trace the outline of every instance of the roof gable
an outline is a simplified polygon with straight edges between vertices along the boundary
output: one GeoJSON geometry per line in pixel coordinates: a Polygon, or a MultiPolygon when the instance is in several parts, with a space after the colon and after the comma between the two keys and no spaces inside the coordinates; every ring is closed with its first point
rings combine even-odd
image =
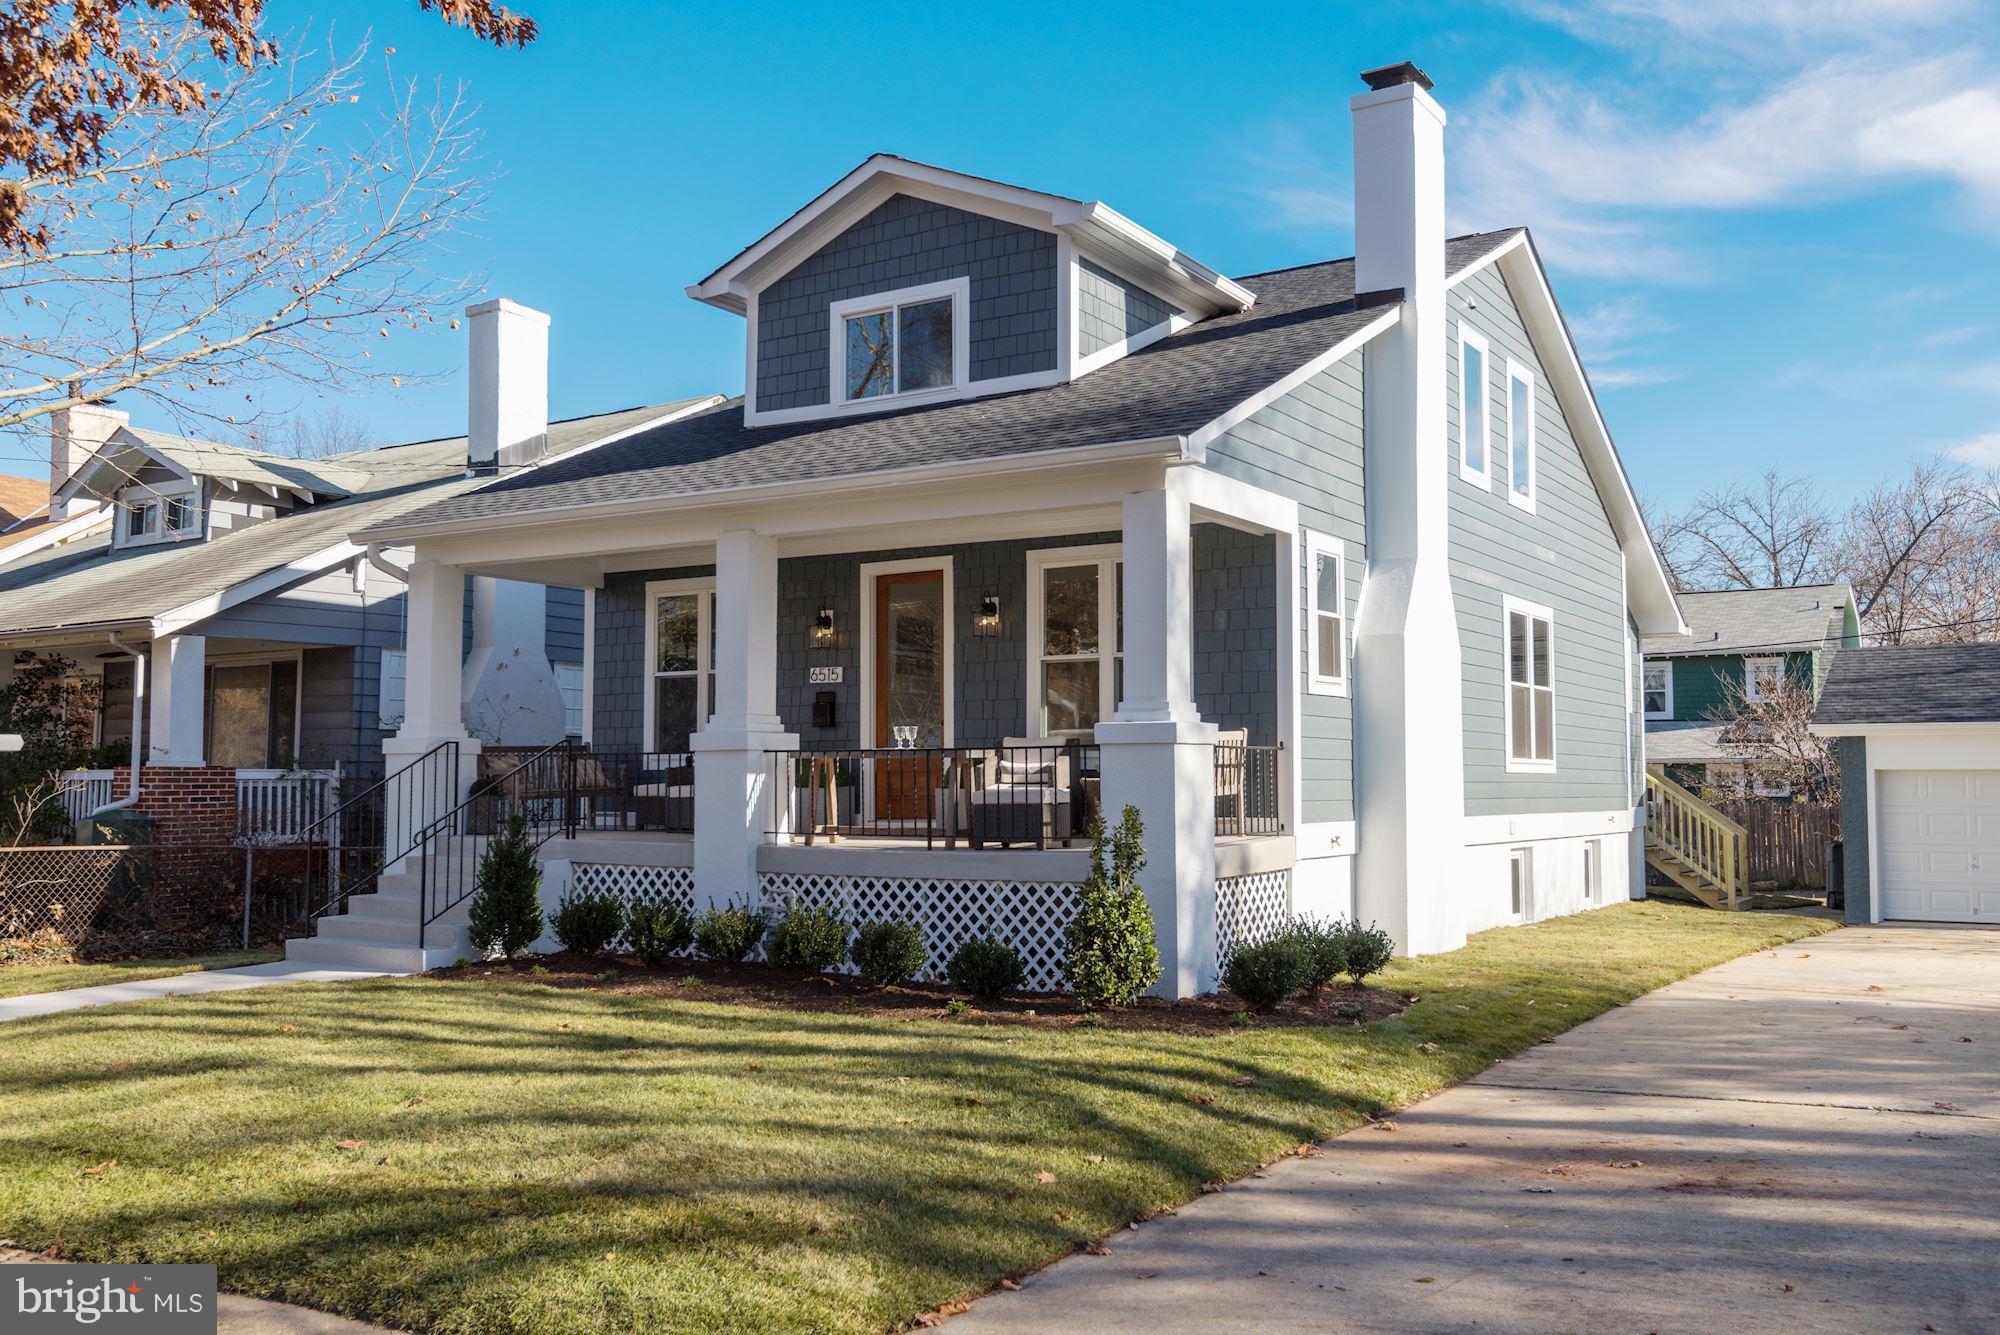
{"type": "Polygon", "coordinates": [[[148,463],[184,479],[208,478],[235,489],[260,489],[274,498],[289,496],[306,503],[349,496],[366,483],[366,475],[332,461],[291,459],[218,443],[187,438],[148,429],[123,426],[76,468],[58,493],[65,500],[84,494],[108,500],[135,481],[148,463]]]}
{"type": "Polygon", "coordinates": [[[1807,651],[1837,648],[1854,640],[1857,625],[1854,592],[1845,582],[1791,587],[1683,592],[1678,597],[1688,634],[1646,636],[1642,647],[1647,656],[1657,657],[1807,651]]]}

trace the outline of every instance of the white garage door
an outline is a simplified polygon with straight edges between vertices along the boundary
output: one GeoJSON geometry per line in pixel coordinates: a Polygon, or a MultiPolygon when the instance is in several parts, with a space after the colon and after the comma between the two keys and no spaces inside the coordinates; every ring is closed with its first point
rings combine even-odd
{"type": "Polygon", "coordinates": [[[1911,920],[2000,923],[2000,770],[1928,771],[1879,771],[1876,788],[1882,918],[1911,920]]]}

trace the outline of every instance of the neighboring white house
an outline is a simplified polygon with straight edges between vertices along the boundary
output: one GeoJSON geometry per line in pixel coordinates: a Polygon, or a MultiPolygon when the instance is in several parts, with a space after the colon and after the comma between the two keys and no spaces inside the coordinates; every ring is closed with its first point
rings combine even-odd
{"type": "MultiPolygon", "coordinates": [[[[1148,892],[1173,997],[1212,989],[1227,950],[1301,912],[1379,922],[1407,953],[1453,949],[1473,930],[1583,910],[1637,894],[1642,753],[1638,636],[1686,629],[1527,230],[1445,237],[1443,112],[1417,69],[1372,70],[1354,103],[1356,256],[1231,279],[1110,207],[885,155],[871,157],[687,291],[744,319],[744,397],[367,525],[353,540],[414,551],[407,712],[390,752],[408,760],[455,740],[469,785],[477,750],[457,720],[456,591],[466,573],[574,584],[590,592],[587,828],[544,846],[547,881],[700,904],[804,897],[838,904],[849,916],[917,919],[939,957],[966,934],[995,932],[1023,948],[1034,981],[1051,984],[1086,859],[1080,836],[1089,814],[1135,806],[1146,820],[1148,892]]],[[[416,962],[387,911],[329,927],[313,958],[368,940],[373,962],[416,962]]],[[[463,950],[449,907],[431,906],[430,957],[463,950]]]]}

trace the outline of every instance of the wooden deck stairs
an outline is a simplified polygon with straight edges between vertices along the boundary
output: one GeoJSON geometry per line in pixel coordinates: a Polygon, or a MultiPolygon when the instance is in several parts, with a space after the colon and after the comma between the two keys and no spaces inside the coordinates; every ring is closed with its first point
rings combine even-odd
{"type": "Polygon", "coordinates": [[[1645,861],[1708,906],[1731,911],[1745,907],[1749,896],[1746,828],[1671,780],[1649,771],[1646,775],[1646,818],[1645,861]]]}

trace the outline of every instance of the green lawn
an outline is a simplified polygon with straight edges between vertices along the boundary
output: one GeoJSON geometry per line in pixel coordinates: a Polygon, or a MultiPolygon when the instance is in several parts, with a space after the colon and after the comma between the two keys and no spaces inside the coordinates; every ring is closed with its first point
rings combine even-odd
{"type": "Polygon", "coordinates": [[[283,953],[267,949],[159,959],[141,959],[100,963],[17,964],[0,966],[0,998],[173,976],[187,973],[264,963],[281,958],[283,953]]]}
{"type": "Polygon", "coordinates": [[[1422,998],[1404,1016],[1360,1029],[1252,1029],[1208,1037],[853,1019],[546,988],[527,981],[458,984],[412,979],[261,989],[11,1023],[0,1048],[0,1234],[82,1260],[218,1263],[224,1287],[414,1329],[459,1332],[881,1330],[994,1282],[1376,1112],[1396,1108],[1652,988],[1728,958],[1835,926],[1825,919],[1634,904],[1536,926],[1487,932],[1456,953],[1396,964],[1387,981],[1422,998]]]}

